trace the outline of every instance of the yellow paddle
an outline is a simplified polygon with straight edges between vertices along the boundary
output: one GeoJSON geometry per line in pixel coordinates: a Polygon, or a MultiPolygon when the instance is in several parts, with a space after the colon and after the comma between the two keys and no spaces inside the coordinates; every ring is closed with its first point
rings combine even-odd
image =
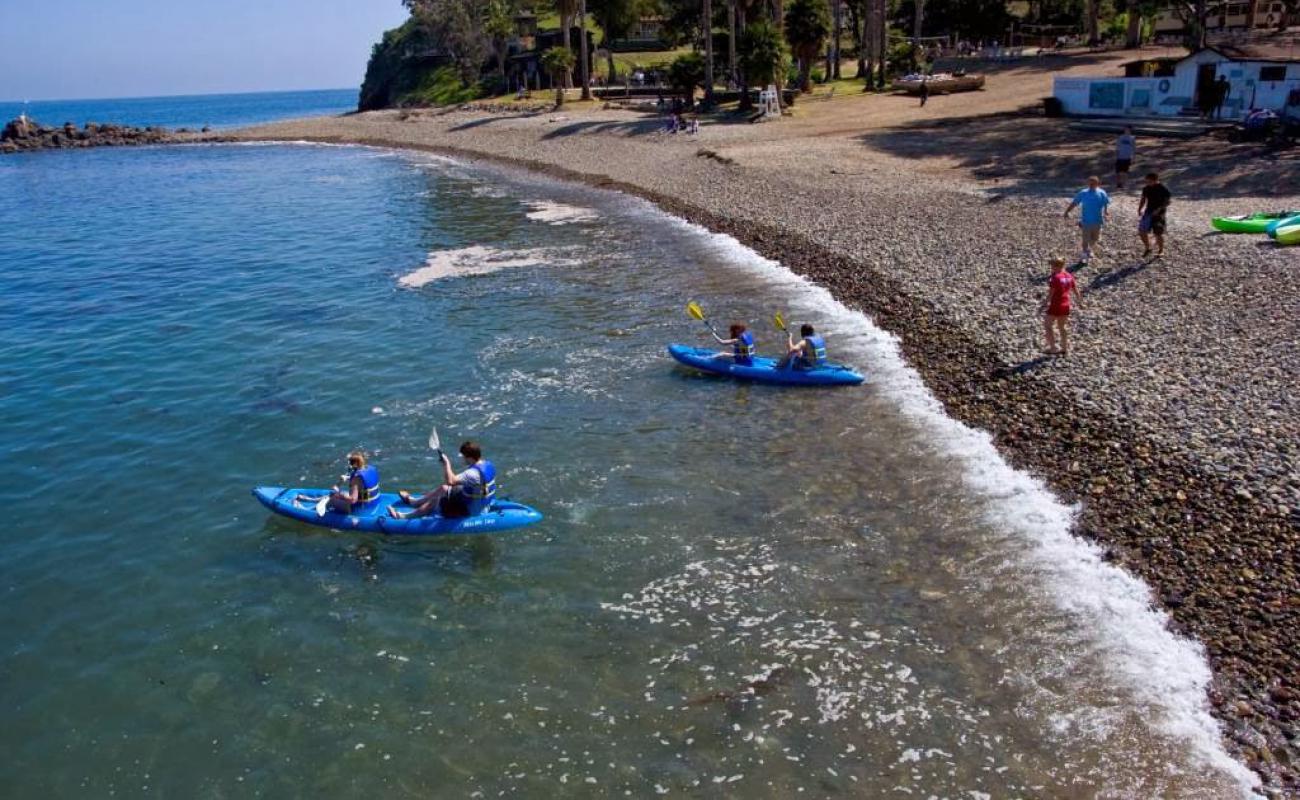
{"type": "Polygon", "coordinates": [[[777,311],[774,317],[774,322],[777,328],[782,331],[788,333],[788,330],[785,321],[781,312],[777,311]]]}
{"type": "Polygon", "coordinates": [[[693,301],[689,301],[686,307],[689,315],[705,324],[716,339],[720,339],[715,329],[707,319],[700,305],[693,301]]]}

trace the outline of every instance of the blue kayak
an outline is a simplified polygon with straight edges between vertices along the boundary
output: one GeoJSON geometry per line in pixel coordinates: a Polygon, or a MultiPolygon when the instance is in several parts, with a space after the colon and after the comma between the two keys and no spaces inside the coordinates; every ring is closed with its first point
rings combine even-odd
{"type": "Polygon", "coordinates": [[[1277,233],[1280,228],[1300,225],[1300,215],[1294,215],[1277,219],[1269,223],[1265,229],[1266,234],[1271,238],[1277,239],[1277,233]]]}
{"type": "Polygon", "coordinates": [[[396,494],[384,493],[376,500],[347,515],[327,510],[322,514],[317,513],[315,500],[328,494],[327,490],[262,486],[251,490],[258,501],[275,513],[317,526],[346,531],[358,531],[397,535],[427,536],[440,535],[467,535],[497,533],[538,523],[544,516],[533,508],[512,501],[495,500],[486,512],[467,518],[445,518],[437,515],[407,520],[394,519],[388,515],[388,508],[398,503],[401,510],[410,510],[396,494]],[[307,500],[298,500],[299,495],[305,495],[307,500]]]}
{"type": "Polygon", "coordinates": [[[728,353],[720,356],[716,350],[674,344],[668,346],[668,354],[680,363],[702,371],[742,380],[779,385],[798,386],[855,385],[863,383],[864,377],[847,366],[832,364],[812,369],[795,368],[777,369],[777,359],[766,357],[754,357],[749,365],[737,365],[728,353]]]}

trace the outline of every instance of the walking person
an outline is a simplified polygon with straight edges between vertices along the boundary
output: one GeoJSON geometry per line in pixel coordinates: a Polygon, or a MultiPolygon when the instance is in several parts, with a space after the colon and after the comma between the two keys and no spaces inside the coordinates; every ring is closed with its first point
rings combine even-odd
{"type": "Polygon", "coordinates": [[[1116,141],[1115,170],[1115,185],[1117,189],[1123,189],[1125,181],[1135,155],[1136,143],[1131,126],[1126,126],[1116,141]]]}
{"type": "Polygon", "coordinates": [[[1152,172],[1145,175],[1145,185],[1142,191],[1138,209],[1140,219],[1138,230],[1145,250],[1142,255],[1144,259],[1152,254],[1151,237],[1154,237],[1156,247],[1155,258],[1163,258],[1164,244],[1164,236],[1166,228],[1166,212],[1171,200],[1171,192],[1161,183],[1158,173],[1152,172]]]}
{"type": "Polygon", "coordinates": [[[1055,255],[1050,261],[1053,272],[1049,279],[1049,292],[1043,307],[1046,345],[1046,354],[1068,356],[1069,344],[1068,322],[1072,307],[1071,296],[1074,301],[1074,308],[1081,308],[1081,295],[1074,278],[1066,269],[1065,259],[1055,255]],[[1060,338],[1060,349],[1057,348],[1057,334],[1060,338]]]}
{"type": "Polygon", "coordinates": [[[930,92],[928,81],[928,77],[923,77],[919,91],[920,97],[920,106],[922,107],[926,105],[930,92]]]}
{"type": "Polygon", "coordinates": [[[1216,120],[1221,118],[1223,107],[1227,100],[1231,90],[1230,84],[1226,76],[1220,75],[1214,85],[1214,109],[1213,116],[1216,120]]]}
{"type": "Polygon", "coordinates": [[[1090,264],[1094,249],[1098,244],[1102,227],[1110,215],[1109,208],[1110,200],[1108,195],[1101,187],[1100,177],[1093,176],[1088,179],[1088,187],[1077,193],[1063,214],[1068,219],[1071,212],[1076,206],[1080,207],[1081,253],[1079,264],[1084,265],[1090,264]]]}

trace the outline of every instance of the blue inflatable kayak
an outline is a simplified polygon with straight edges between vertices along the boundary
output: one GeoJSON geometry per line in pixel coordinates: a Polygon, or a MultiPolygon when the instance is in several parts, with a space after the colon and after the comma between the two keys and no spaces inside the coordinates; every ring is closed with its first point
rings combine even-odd
{"type": "MultiPolygon", "coordinates": [[[[318,515],[315,500],[328,494],[326,490],[262,486],[251,490],[258,501],[275,513],[317,526],[346,531],[359,531],[398,535],[428,536],[439,535],[469,535],[495,533],[535,524],[543,520],[543,514],[532,508],[512,501],[496,500],[485,513],[466,518],[448,518],[434,516],[405,520],[394,519],[388,515],[388,508],[401,500],[397,494],[385,493],[353,514],[342,514],[331,510],[318,515]],[[304,495],[307,499],[300,500],[298,495],[304,495]]],[[[398,509],[409,510],[409,506],[401,504],[398,509]]]]}
{"type": "Polygon", "coordinates": [[[863,383],[865,377],[846,366],[831,364],[813,369],[777,369],[777,359],[765,357],[754,357],[749,365],[737,365],[729,355],[719,356],[717,350],[673,344],[668,347],[668,354],[680,363],[702,371],[742,380],[780,385],[801,386],[856,385],[863,383]]]}

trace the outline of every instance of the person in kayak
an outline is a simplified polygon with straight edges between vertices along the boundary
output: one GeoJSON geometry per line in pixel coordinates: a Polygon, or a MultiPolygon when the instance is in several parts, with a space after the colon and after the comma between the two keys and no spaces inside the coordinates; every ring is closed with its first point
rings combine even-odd
{"type": "Polygon", "coordinates": [[[824,338],[816,334],[813,326],[809,324],[802,324],[800,330],[800,341],[796,343],[791,334],[787,331],[788,352],[779,365],[779,370],[791,367],[798,369],[812,369],[826,365],[827,360],[824,338]]]}
{"type": "Polygon", "coordinates": [[[724,339],[715,334],[715,338],[719,344],[732,346],[732,354],[720,353],[719,358],[733,358],[736,364],[745,365],[751,365],[756,354],[755,340],[753,335],[743,323],[732,323],[729,329],[730,338],[724,339]]]}
{"type": "MultiPolygon", "coordinates": [[[[377,468],[368,464],[365,454],[360,451],[352,451],[347,456],[349,471],[343,478],[346,488],[342,489],[337,485],[332,488],[328,497],[327,509],[344,514],[350,514],[355,510],[378,499],[380,495],[380,480],[377,468]]],[[[310,498],[300,494],[298,499],[319,502],[320,498],[310,498]]]]}
{"type": "Polygon", "coordinates": [[[450,460],[446,455],[442,455],[444,482],[436,489],[420,497],[413,497],[407,491],[399,492],[402,502],[414,507],[408,512],[400,512],[394,507],[389,507],[389,514],[396,519],[418,518],[436,513],[445,518],[460,518],[474,516],[487,510],[496,492],[495,469],[491,462],[483,458],[480,446],[472,441],[467,441],[459,446],[459,451],[466,464],[466,469],[458,474],[453,472],[450,460]]]}

